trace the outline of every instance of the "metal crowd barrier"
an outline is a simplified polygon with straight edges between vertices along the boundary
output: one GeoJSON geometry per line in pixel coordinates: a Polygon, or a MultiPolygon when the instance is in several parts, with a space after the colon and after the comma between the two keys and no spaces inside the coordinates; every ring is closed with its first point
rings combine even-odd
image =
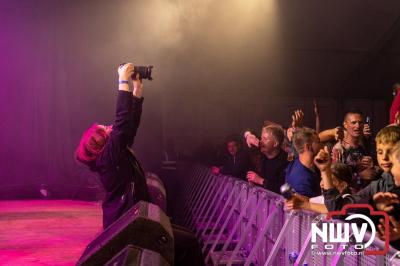
{"type": "MultiPolygon", "coordinates": [[[[325,215],[304,211],[284,211],[284,200],[280,195],[232,177],[212,174],[208,168],[198,165],[189,176],[185,192],[185,225],[191,229],[202,244],[207,265],[317,265],[344,265],[348,266],[359,265],[400,265],[400,252],[391,247],[386,256],[378,255],[343,255],[345,251],[354,252],[352,248],[345,249],[340,245],[336,243],[333,255],[323,253],[322,247],[311,251],[310,247],[311,233],[311,223],[325,221],[325,215]]],[[[376,238],[372,245],[373,249],[382,249],[384,242],[376,238]]]]}

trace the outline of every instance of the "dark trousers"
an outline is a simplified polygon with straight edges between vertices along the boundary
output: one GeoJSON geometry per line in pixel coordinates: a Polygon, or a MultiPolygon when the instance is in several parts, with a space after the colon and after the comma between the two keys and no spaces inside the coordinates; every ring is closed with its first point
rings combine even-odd
{"type": "Polygon", "coordinates": [[[174,261],[176,266],[204,266],[205,264],[203,255],[199,244],[195,236],[191,231],[184,227],[172,223],[172,227],[174,239],[175,257],[174,261]]]}

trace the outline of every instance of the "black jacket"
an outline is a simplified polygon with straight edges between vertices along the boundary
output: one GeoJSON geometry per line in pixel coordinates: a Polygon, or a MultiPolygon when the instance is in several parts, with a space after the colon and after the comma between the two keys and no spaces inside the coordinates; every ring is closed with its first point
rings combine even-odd
{"type": "Polygon", "coordinates": [[[239,151],[236,155],[236,156],[229,155],[225,158],[223,166],[221,168],[221,173],[225,175],[230,175],[241,179],[246,180],[246,176],[247,172],[248,171],[250,166],[250,162],[249,155],[244,151],[239,151]]]}
{"type": "Polygon", "coordinates": [[[259,174],[265,179],[264,182],[263,187],[267,189],[276,193],[280,194],[280,188],[285,182],[285,170],[288,164],[289,163],[287,159],[288,155],[285,151],[281,149],[278,155],[271,159],[268,158],[264,155],[262,155],[261,160],[261,170],[259,174]]]}
{"type": "Polygon", "coordinates": [[[355,194],[342,196],[336,188],[329,189],[324,192],[324,199],[326,207],[330,211],[341,210],[344,205],[349,204],[358,203],[371,204],[371,202],[373,195],[379,192],[389,192],[396,188],[393,176],[389,173],[383,173],[381,178],[377,180],[373,181],[366,187],[355,194]]]}
{"type": "Polygon", "coordinates": [[[134,97],[131,92],[123,91],[119,91],[117,101],[115,121],[110,135],[101,154],[91,166],[91,170],[99,173],[102,183],[106,191],[106,195],[102,205],[103,213],[103,227],[106,228],[115,221],[136,203],[141,200],[150,201],[150,198],[145,178],[144,173],[138,161],[129,147],[132,145],[139,125],[142,111],[143,98],[134,97]]]}

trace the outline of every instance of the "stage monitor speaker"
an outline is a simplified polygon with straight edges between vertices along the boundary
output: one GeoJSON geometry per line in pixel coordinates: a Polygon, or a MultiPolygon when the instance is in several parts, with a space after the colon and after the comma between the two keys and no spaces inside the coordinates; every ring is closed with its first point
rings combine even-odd
{"type": "Polygon", "coordinates": [[[165,186],[163,182],[159,176],[154,173],[150,172],[146,172],[145,174],[145,178],[148,179],[156,179],[160,184],[161,182],[161,184],[164,188],[165,186]]]}
{"type": "Polygon", "coordinates": [[[167,207],[166,190],[164,185],[160,178],[156,175],[152,173],[146,173],[146,181],[148,189],[152,202],[159,206],[164,212],[167,212],[167,207]]]}
{"type": "Polygon", "coordinates": [[[116,221],[107,228],[90,243],[76,265],[103,265],[120,252],[124,248],[128,245],[134,245],[157,252],[171,265],[173,265],[174,257],[174,244],[172,228],[169,219],[163,211],[156,205],[144,201],[140,201],[116,221]]]}
{"type": "Polygon", "coordinates": [[[171,266],[160,254],[150,250],[131,245],[128,245],[119,253],[108,262],[104,266],[171,266]]]}

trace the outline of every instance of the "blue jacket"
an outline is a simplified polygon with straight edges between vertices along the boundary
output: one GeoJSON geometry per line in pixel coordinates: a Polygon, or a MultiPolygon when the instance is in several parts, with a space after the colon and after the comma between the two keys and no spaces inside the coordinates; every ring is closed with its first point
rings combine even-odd
{"type": "Polygon", "coordinates": [[[286,169],[286,181],[298,194],[303,195],[309,197],[313,197],[321,195],[320,182],[320,173],[317,168],[313,171],[303,165],[297,157],[296,159],[289,164],[286,169]]]}

